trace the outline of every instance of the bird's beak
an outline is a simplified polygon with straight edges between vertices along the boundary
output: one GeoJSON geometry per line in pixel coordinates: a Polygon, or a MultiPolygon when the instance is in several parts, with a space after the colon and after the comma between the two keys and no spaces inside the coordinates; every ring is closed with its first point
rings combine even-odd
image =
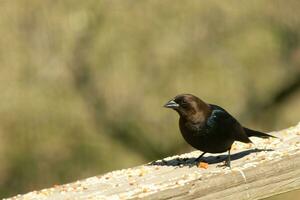
{"type": "Polygon", "coordinates": [[[180,105],[173,100],[171,100],[165,104],[164,107],[169,108],[178,108],[179,106],[180,105]]]}

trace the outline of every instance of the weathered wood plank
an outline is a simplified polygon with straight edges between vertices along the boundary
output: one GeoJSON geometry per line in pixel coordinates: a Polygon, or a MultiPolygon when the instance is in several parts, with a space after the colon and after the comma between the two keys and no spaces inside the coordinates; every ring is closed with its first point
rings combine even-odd
{"type": "Polygon", "coordinates": [[[10,199],[43,199],[47,200],[56,199],[199,199],[203,200],[218,199],[259,199],[300,188],[300,123],[296,126],[282,131],[270,133],[279,137],[279,139],[272,138],[263,140],[258,138],[252,138],[255,145],[251,145],[239,143],[235,143],[232,152],[232,169],[227,169],[217,167],[225,157],[226,153],[219,156],[208,154],[205,158],[209,165],[208,169],[200,168],[195,165],[194,160],[201,152],[197,151],[177,156],[170,157],[145,165],[132,168],[115,171],[99,176],[92,177],[84,180],[38,191],[34,191],[24,195],[19,195],[10,199]]]}

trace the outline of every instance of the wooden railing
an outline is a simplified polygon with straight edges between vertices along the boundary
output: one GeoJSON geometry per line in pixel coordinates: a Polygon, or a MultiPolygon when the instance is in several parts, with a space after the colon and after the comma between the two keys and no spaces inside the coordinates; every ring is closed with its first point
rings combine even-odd
{"type": "Polygon", "coordinates": [[[173,156],[137,167],[110,172],[106,174],[89,178],[72,183],[32,192],[26,194],[13,197],[10,199],[114,199],[204,199],[224,199],[260,199],[300,188],[300,123],[296,126],[285,130],[269,133],[278,137],[278,139],[274,138],[267,139],[251,138],[255,145],[251,145],[239,143],[235,143],[232,149],[232,169],[218,167],[227,154],[214,155],[210,154],[206,155],[205,160],[209,163],[208,167],[204,162],[198,167],[193,160],[202,152],[196,151],[186,154],[173,156]]]}

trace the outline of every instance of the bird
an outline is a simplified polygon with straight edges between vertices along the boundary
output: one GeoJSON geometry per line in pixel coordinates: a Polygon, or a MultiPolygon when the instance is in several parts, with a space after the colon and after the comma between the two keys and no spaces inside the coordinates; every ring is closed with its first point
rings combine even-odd
{"type": "Polygon", "coordinates": [[[175,110],[179,115],[179,128],[182,135],[186,142],[196,149],[197,149],[203,152],[195,161],[200,162],[201,158],[207,153],[222,153],[228,151],[228,155],[224,165],[231,168],[231,156],[230,151],[232,144],[236,141],[247,143],[252,143],[249,137],[258,137],[263,138],[276,137],[271,135],[244,127],[228,112],[223,108],[217,105],[207,103],[196,96],[191,94],[179,94],[167,102],[164,107],[175,110]]]}

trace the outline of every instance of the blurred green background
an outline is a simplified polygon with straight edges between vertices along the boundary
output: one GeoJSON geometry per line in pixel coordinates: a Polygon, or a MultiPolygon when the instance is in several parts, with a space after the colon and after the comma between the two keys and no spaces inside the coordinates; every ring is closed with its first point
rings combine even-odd
{"type": "Polygon", "coordinates": [[[216,1],[183,1],[173,0],[161,1],[157,0],[149,1],[116,0],[110,1],[88,0],[84,1],[66,0],[62,1],[52,0],[2,0],[0,4],[0,85],[1,94],[0,111],[0,198],[68,182],[103,173],[111,170],[134,166],[170,155],[191,150],[181,137],[177,124],[178,116],[161,106],[178,93],[192,93],[211,103],[218,104],[228,110],[246,125],[265,131],[279,130],[296,124],[300,119],[300,0],[282,1],[216,1]]]}

